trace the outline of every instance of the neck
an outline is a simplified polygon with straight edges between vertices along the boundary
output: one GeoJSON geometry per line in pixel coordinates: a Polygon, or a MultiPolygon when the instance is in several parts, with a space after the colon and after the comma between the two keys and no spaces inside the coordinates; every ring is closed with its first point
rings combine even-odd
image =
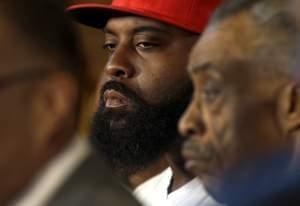
{"type": "Polygon", "coordinates": [[[152,177],[160,173],[168,167],[168,164],[164,156],[150,166],[142,170],[141,170],[134,174],[128,177],[129,185],[133,190],[141,184],[152,177]]]}
{"type": "Polygon", "coordinates": [[[171,168],[173,173],[173,177],[172,184],[170,187],[169,193],[170,192],[172,192],[178,189],[190,181],[193,177],[192,175],[189,175],[184,172],[183,171],[180,167],[178,167],[176,163],[173,160],[171,156],[172,155],[167,155],[166,157],[171,168]]]}

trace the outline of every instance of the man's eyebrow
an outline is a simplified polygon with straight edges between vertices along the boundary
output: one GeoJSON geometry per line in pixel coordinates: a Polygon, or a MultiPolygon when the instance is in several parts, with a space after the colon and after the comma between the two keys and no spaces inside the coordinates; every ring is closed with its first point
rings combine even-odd
{"type": "MultiPolygon", "coordinates": [[[[162,28],[160,28],[153,26],[139,26],[141,27],[134,28],[132,32],[133,32],[133,34],[141,33],[146,32],[158,33],[165,34],[169,34],[171,33],[167,30],[162,28]]],[[[116,33],[112,30],[106,27],[102,29],[104,33],[109,34],[116,35],[116,33]]]]}
{"type": "Polygon", "coordinates": [[[138,27],[133,30],[134,35],[135,34],[138,33],[149,32],[156,33],[169,34],[169,32],[165,29],[152,26],[140,26],[142,27],[138,27]]]}
{"type": "Polygon", "coordinates": [[[110,34],[115,35],[115,32],[110,29],[105,27],[105,28],[102,29],[102,31],[106,34],[110,34]]]}
{"type": "Polygon", "coordinates": [[[206,63],[197,65],[196,65],[189,68],[189,71],[193,73],[197,73],[204,72],[217,68],[215,67],[217,66],[209,62],[206,63]]]}

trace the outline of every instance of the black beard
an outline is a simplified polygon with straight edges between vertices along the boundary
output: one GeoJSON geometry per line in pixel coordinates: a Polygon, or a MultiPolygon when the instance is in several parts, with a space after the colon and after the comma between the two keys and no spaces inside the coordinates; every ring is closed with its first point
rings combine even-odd
{"type": "Polygon", "coordinates": [[[170,102],[156,106],[152,106],[148,104],[135,93],[122,84],[112,81],[105,84],[102,90],[102,97],[100,100],[100,105],[93,119],[91,138],[98,151],[102,153],[103,157],[116,173],[124,177],[127,177],[147,167],[157,160],[169,150],[170,146],[176,142],[176,139],[181,138],[177,131],[177,123],[181,115],[184,111],[189,102],[192,92],[190,85],[188,86],[184,95],[180,95],[176,98],[172,97],[165,97],[170,102]],[[134,109],[125,113],[118,113],[110,112],[105,110],[105,103],[103,99],[103,94],[106,89],[113,89],[128,97],[134,109]],[[122,121],[122,126],[115,126],[117,121],[122,121]]]}

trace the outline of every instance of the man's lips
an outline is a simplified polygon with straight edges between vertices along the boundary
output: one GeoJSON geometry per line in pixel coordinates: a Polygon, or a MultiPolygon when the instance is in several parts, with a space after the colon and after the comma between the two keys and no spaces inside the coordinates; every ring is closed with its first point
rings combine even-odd
{"type": "Polygon", "coordinates": [[[104,93],[104,97],[105,107],[108,108],[118,108],[128,106],[129,100],[128,98],[123,95],[119,92],[116,91],[112,89],[107,89],[104,93]]]}

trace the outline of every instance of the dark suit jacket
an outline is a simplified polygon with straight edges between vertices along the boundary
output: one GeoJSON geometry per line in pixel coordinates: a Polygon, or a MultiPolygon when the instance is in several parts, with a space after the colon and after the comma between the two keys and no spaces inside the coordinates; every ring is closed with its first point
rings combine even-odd
{"type": "Polygon", "coordinates": [[[289,156],[293,153],[286,152],[282,152],[274,155],[269,158],[261,160],[260,164],[257,164],[258,171],[261,171],[261,173],[258,172],[257,175],[239,185],[240,190],[236,189],[234,191],[236,192],[230,192],[227,199],[228,199],[227,204],[229,206],[300,206],[300,163],[298,168],[294,168],[293,171],[286,172],[292,158],[289,156]]]}
{"type": "Polygon", "coordinates": [[[47,205],[48,206],[116,206],[139,206],[138,202],[134,199],[130,192],[125,189],[118,183],[117,179],[113,176],[111,171],[105,167],[103,162],[97,155],[93,153],[83,162],[65,183],[56,193],[47,205]]]}

